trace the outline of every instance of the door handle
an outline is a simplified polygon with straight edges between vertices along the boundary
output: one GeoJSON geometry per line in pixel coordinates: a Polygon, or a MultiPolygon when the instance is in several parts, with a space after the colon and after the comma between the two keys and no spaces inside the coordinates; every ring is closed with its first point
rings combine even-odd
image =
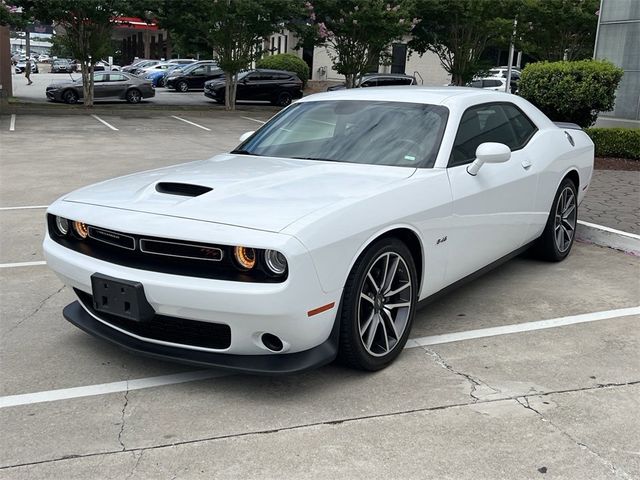
{"type": "Polygon", "coordinates": [[[530,160],[526,159],[525,159],[523,160],[522,160],[521,164],[524,169],[528,169],[530,168],[532,164],[530,160]]]}

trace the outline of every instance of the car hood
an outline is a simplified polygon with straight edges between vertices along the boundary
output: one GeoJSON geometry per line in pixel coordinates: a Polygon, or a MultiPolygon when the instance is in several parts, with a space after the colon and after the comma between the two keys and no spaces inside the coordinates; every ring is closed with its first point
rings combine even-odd
{"type": "Polygon", "coordinates": [[[206,160],[125,176],[80,189],[64,197],[64,201],[81,203],[231,225],[274,232],[278,232],[302,217],[338,202],[353,200],[374,194],[387,185],[409,177],[415,172],[414,168],[382,166],[225,154],[206,160]],[[184,184],[212,189],[197,196],[189,196],[165,192],[176,188],[174,184],[184,184]]]}

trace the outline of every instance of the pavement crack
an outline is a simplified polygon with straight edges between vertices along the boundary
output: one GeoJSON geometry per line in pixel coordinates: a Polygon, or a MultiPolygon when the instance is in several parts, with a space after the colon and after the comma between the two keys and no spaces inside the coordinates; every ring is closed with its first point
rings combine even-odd
{"type": "Polygon", "coordinates": [[[15,330],[27,320],[31,318],[37,314],[51,298],[55,296],[61,292],[65,288],[65,284],[57,290],[49,295],[39,303],[33,311],[24,317],[20,320],[7,331],[5,335],[7,336],[11,334],[15,330]]]}
{"type": "Polygon", "coordinates": [[[496,393],[501,393],[500,391],[487,384],[480,379],[472,376],[473,375],[456,370],[442,358],[442,356],[433,350],[426,347],[423,347],[426,353],[431,356],[438,365],[451,372],[466,379],[469,383],[471,388],[469,394],[472,399],[472,403],[476,403],[482,399],[476,395],[477,387],[484,386],[496,393]]]}
{"type": "MultiPolygon", "coordinates": [[[[531,405],[528,398],[525,396],[520,397],[516,397],[515,401],[526,409],[535,413],[542,421],[547,423],[562,435],[574,443],[579,447],[598,459],[598,461],[611,471],[616,478],[631,479],[632,477],[618,467],[612,462],[583,442],[581,442],[559,426],[549,419],[542,413],[531,405]]],[[[603,388],[599,384],[596,388],[603,388]]]]}
{"type": "MultiPolygon", "coordinates": [[[[136,461],[132,469],[129,473],[125,479],[125,480],[129,480],[134,477],[134,475],[138,467],[142,457],[144,455],[145,451],[146,450],[139,450],[138,453],[139,453],[137,456],[136,461]]],[[[135,459],[136,456],[136,451],[132,451],[135,459]]]]}
{"type": "Polygon", "coordinates": [[[128,378],[126,381],[126,390],[124,394],[124,403],[121,412],[121,416],[120,429],[118,435],[118,441],[121,447],[121,451],[125,451],[126,449],[125,445],[122,438],[124,432],[125,424],[125,419],[126,411],[128,404],[129,387],[128,382],[128,378]]]}

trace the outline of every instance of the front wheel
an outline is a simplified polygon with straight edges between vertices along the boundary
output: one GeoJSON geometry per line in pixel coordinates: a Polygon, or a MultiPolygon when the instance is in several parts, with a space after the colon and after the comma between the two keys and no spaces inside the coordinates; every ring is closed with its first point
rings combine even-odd
{"type": "Polygon", "coordinates": [[[575,239],[575,235],[577,224],[578,210],[576,186],[571,179],[565,178],[560,185],[554,199],[549,217],[542,235],[537,242],[536,248],[540,257],[546,260],[558,262],[564,260],[569,254],[575,239]]]}
{"type": "Polygon", "coordinates": [[[417,298],[417,274],[412,256],[405,244],[395,238],[387,238],[376,241],[357,261],[348,277],[343,296],[340,329],[339,357],[347,365],[359,369],[373,371],[386,367],[399,355],[407,341],[415,313],[417,298]]]}
{"type": "Polygon", "coordinates": [[[187,82],[183,81],[181,81],[177,83],[176,88],[179,92],[187,92],[188,90],[188,86],[187,82]]]}
{"type": "Polygon", "coordinates": [[[75,91],[71,90],[66,90],[62,96],[62,99],[68,104],[74,104],[78,102],[79,97],[78,95],[75,91]]]}

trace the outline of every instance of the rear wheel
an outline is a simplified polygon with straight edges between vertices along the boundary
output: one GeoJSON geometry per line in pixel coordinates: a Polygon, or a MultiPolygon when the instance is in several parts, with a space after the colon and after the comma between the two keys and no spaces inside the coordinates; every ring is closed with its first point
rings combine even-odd
{"type": "Polygon", "coordinates": [[[346,364],[355,368],[372,371],[382,369],[391,363],[400,353],[406,343],[414,317],[417,294],[417,275],[412,256],[404,243],[396,239],[388,238],[376,241],[357,261],[348,277],[344,292],[340,322],[340,336],[339,357],[346,364]]]}
{"type": "Polygon", "coordinates": [[[543,232],[536,245],[537,251],[541,258],[551,261],[560,261],[567,257],[573,245],[577,223],[578,211],[576,186],[571,179],[565,178],[558,189],[552,207],[547,223],[543,232]]]}
{"type": "Polygon", "coordinates": [[[285,92],[280,92],[278,96],[276,101],[277,105],[282,106],[288,106],[292,101],[292,96],[289,92],[283,91],[285,92]]]}
{"type": "Polygon", "coordinates": [[[74,104],[78,102],[79,97],[77,93],[72,90],[68,90],[63,93],[62,98],[66,104],[74,104]]]}
{"type": "Polygon", "coordinates": [[[176,84],[176,90],[180,91],[181,92],[187,92],[188,90],[188,85],[186,81],[181,81],[176,84]]]}
{"type": "Polygon", "coordinates": [[[142,100],[142,96],[140,91],[136,89],[131,89],[127,92],[126,97],[126,99],[128,103],[134,104],[138,103],[142,100]]]}

